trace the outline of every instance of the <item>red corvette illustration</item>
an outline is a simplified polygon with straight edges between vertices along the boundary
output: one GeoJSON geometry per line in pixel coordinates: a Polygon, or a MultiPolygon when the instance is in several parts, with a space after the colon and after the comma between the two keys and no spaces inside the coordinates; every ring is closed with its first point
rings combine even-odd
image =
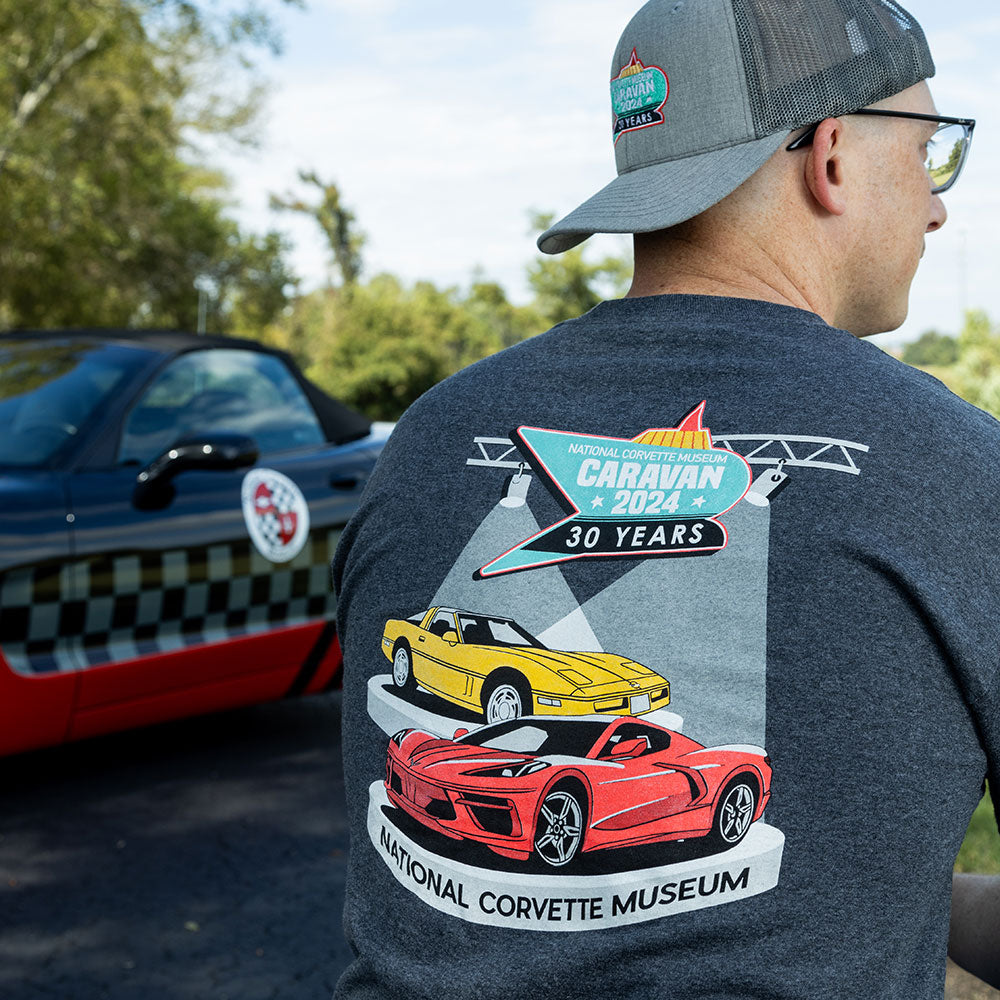
{"type": "Polygon", "coordinates": [[[469,733],[460,729],[450,741],[419,730],[404,730],[393,736],[389,746],[385,786],[390,801],[423,825],[453,839],[478,841],[502,856],[527,861],[533,857],[556,869],[569,865],[585,852],[640,844],[704,837],[711,850],[719,853],[738,844],[761,815],[770,797],[771,761],[762,748],[750,746],[705,747],[686,736],[641,719],[594,717],[579,719],[530,716],[489,725],[469,733]]]}

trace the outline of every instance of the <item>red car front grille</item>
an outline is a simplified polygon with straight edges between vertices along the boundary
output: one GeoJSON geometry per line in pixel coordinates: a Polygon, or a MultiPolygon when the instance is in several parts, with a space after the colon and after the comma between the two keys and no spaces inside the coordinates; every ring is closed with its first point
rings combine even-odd
{"type": "Polygon", "coordinates": [[[410,802],[428,815],[441,820],[454,820],[456,816],[454,806],[443,790],[437,786],[420,780],[406,773],[398,771],[390,759],[387,763],[387,784],[391,791],[410,802]]]}

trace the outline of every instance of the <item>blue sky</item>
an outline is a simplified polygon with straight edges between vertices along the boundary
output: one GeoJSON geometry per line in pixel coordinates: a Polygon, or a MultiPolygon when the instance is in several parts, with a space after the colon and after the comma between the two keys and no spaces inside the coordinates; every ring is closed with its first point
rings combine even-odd
{"type": "MultiPolygon", "coordinates": [[[[303,167],[337,182],[368,236],[367,274],[389,270],[410,281],[425,277],[443,285],[466,285],[477,267],[506,286],[513,299],[525,299],[524,269],[537,253],[527,220],[531,208],[566,213],[614,177],[613,152],[608,136],[608,70],[615,41],[640,0],[510,0],[504,3],[459,3],[454,0],[310,0],[307,11],[283,11],[284,54],[263,64],[273,84],[263,145],[257,152],[221,158],[234,180],[240,218],[254,230],[283,229],[295,243],[294,265],[310,287],[323,279],[326,256],[317,228],[306,220],[268,210],[268,194],[299,190],[295,173],[303,167]]],[[[952,3],[903,1],[926,29],[939,69],[932,86],[941,113],[978,118],[972,159],[959,185],[946,196],[951,219],[944,230],[928,239],[928,251],[914,286],[910,319],[900,333],[883,338],[889,344],[931,327],[954,332],[964,305],[986,308],[1000,321],[1000,190],[995,180],[1000,159],[1000,62],[1000,7],[992,0],[956,0],[952,3]]],[[[593,254],[621,249],[621,237],[594,237],[593,254]]]]}

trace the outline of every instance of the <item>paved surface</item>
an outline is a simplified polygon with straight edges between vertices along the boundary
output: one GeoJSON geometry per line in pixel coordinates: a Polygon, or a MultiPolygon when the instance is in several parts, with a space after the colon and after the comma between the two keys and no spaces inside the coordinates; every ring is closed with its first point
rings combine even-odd
{"type": "MultiPolygon", "coordinates": [[[[0,761],[0,999],[13,1000],[327,1000],[350,954],[339,928],[348,844],[339,753],[340,697],[335,695],[252,708],[0,761]]],[[[946,1000],[1000,1000],[1000,995],[952,966],[946,1000]]]]}
{"type": "Polygon", "coordinates": [[[284,998],[327,1000],[349,955],[340,924],[348,841],[344,812],[339,745],[339,694],[246,709],[0,761],[0,996],[6,1000],[197,1000],[265,1000],[284,998]]]}
{"type": "Polygon", "coordinates": [[[1000,1000],[1000,992],[986,985],[979,979],[968,974],[953,963],[949,962],[947,979],[945,1000],[1000,1000]]]}

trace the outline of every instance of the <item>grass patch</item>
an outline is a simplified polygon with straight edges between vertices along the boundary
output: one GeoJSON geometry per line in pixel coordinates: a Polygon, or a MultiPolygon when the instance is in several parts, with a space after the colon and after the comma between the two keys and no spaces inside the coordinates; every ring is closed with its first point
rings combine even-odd
{"type": "Polygon", "coordinates": [[[972,817],[962,846],[954,869],[959,872],[983,873],[1000,875],[1000,836],[998,828],[989,790],[979,804],[972,817]]]}

